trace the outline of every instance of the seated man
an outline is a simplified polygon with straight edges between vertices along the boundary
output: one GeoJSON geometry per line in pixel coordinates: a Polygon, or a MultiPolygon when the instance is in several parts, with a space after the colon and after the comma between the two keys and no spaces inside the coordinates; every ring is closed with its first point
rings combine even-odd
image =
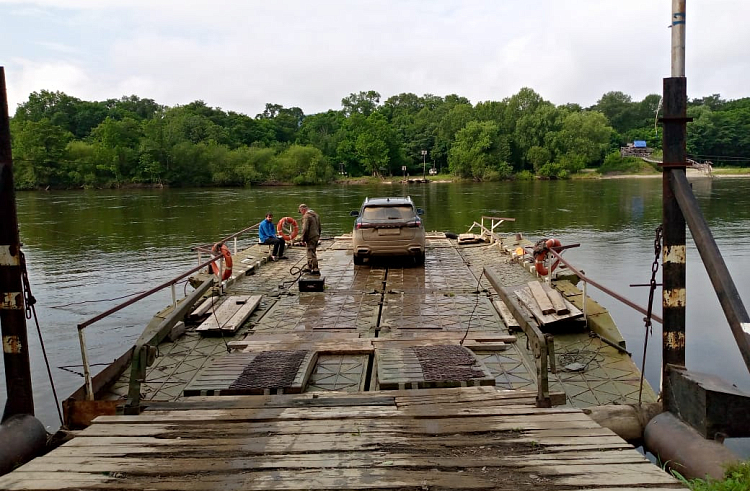
{"type": "Polygon", "coordinates": [[[276,228],[273,222],[273,215],[269,212],[259,226],[259,238],[261,244],[266,244],[273,245],[273,250],[271,260],[286,259],[284,255],[285,243],[284,239],[277,236],[276,233],[276,228]]]}

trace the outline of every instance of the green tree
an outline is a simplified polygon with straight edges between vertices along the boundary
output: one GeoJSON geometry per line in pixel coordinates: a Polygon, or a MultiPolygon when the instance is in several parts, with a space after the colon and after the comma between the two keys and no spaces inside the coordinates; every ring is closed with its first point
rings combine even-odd
{"type": "Polygon", "coordinates": [[[380,101],[380,94],[373,90],[366,91],[368,92],[361,91],[357,94],[353,93],[342,99],[341,103],[343,108],[343,111],[346,116],[350,116],[355,113],[358,113],[366,117],[372,114],[378,109],[380,101]]]}
{"type": "Polygon", "coordinates": [[[638,125],[638,108],[636,103],[633,103],[631,96],[625,94],[619,91],[612,91],[604,94],[592,108],[604,114],[608,120],[610,125],[619,133],[622,133],[633,127],[638,125]]]}
{"type": "Polygon", "coordinates": [[[510,149],[503,145],[499,133],[499,129],[496,123],[487,121],[483,122],[472,121],[457,133],[455,142],[450,151],[449,158],[449,164],[451,172],[460,177],[468,177],[478,180],[494,177],[506,177],[511,174],[512,168],[506,159],[510,154],[510,149]]]}
{"type": "Polygon", "coordinates": [[[32,120],[20,121],[14,120],[11,125],[12,143],[12,151],[14,159],[14,181],[19,188],[25,188],[44,187],[52,185],[58,185],[67,186],[67,182],[62,162],[67,159],[67,144],[73,139],[73,135],[62,127],[52,124],[48,118],[43,118],[37,121],[32,120]]]}
{"type": "Polygon", "coordinates": [[[127,117],[122,120],[116,120],[108,117],[91,132],[91,141],[100,148],[99,154],[102,159],[97,164],[99,168],[110,172],[116,186],[124,182],[131,181],[138,173],[139,156],[138,152],[142,133],[140,124],[134,119],[127,117]]]}
{"type": "Polygon", "coordinates": [[[558,161],[568,173],[575,173],[590,165],[600,165],[606,152],[609,148],[610,137],[613,131],[604,115],[596,111],[584,111],[584,112],[568,114],[564,119],[561,130],[555,135],[554,144],[558,156],[558,161]]]}

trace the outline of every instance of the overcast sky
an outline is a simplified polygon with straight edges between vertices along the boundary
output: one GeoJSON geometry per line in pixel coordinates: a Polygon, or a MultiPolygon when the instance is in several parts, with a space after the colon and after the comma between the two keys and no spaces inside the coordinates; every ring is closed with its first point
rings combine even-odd
{"type": "MultiPolygon", "coordinates": [[[[370,1],[348,0],[261,1],[57,0],[17,1],[0,0],[0,65],[5,67],[10,113],[35,90],[61,91],[84,100],[101,100],[135,94],[171,106],[203,99],[208,105],[256,116],[268,102],[301,108],[307,114],[341,108],[340,99],[355,91],[377,90],[384,99],[403,92],[440,95],[459,94],[475,102],[504,99],[526,85],[557,105],[571,102],[590,107],[607,91],[620,90],[638,100],[651,93],[661,93],[662,79],[670,75],[670,42],[671,0],[476,0],[370,1]]],[[[750,53],[750,0],[687,0],[687,62],[688,91],[691,98],[718,93],[728,100],[750,96],[750,53]]]]}

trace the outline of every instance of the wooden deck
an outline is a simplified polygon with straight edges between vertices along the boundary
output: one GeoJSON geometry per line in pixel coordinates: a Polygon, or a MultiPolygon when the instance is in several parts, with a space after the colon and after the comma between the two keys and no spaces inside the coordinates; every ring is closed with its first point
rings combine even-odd
{"type": "MultiPolygon", "coordinates": [[[[288,269],[304,262],[304,249],[289,248],[290,261],[264,262],[264,253],[257,245],[235,258],[235,276],[228,283],[224,298],[237,297],[230,312],[217,316],[220,303],[201,301],[203,313],[186,319],[187,331],[180,339],[163,341],[141,387],[144,409],[140,415],[104,415],[61,447],[0,478],[0,489],[129,489],[222,490],[383,489],[413,490],[460,489],[675,489],[681,485],[608,429],[603,429],[580,410],[593,405],[636,402],[640,376],[629,356],[589,335],[589,327],[610,339],[618,334],[605,310],[587,299],[587,312],[598,317],[587,325],[581,318],[548,323],[554,338],[554,371],[549,373],[551,402],[563,407],[537,408],[537,364],[526,335],[514,322],[485,273],[489,270],[505,289],[527,288],[534,275],[504,252],[518,244],[459,244],[435,235],[429,240],[425,265],[352,265],[351,240],[325,241],[318,257],[327,288],[322,292],[298,292],[288,269]],[[204,322],[220,333],[209,337],[197,329],[204,322]],[[233,322],[240,309],[243,321],[233,322]]],[[[122,402],[127,392],[130,369],[99,398],[122,402]]],[[[581,309],[584,298],[568,283],[560,283],[564,309],[581,309]]],[[[649,386],[643,392],[644,402],[656,400],[649,386]]],[[[155,317],[154,324],[169,314],[168,309],[155,317]]]]}
{"type": "Polygon", "coordinates": [[[417,490],[495,489],[500,490],[605,489],[609,490],[647,487],[650,491],[679,488],[679,482],[654,465],[609,430],[602,428],[576,408],[533,408],[534,394],[523,391],[505,391],[490,387],[267,396],[232,396],[192,398],[184,402],[155,403],[139,416],[102,416],[67,444],[1,478],[0,489],[26,490],[39,489],[269,490],[382,489],[417,490]]]}

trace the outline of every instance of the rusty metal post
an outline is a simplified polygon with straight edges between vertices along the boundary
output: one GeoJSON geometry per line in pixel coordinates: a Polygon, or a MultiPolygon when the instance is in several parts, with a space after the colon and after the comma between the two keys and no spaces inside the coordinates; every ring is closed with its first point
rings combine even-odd
{"type": "MultiPolygon", "coordinates": [[[[686,253],[686,222],[670,184],[676,174],[685,175],[686,159],[686,122],[687,94],[685,77],[664,78],[664,116],[662,120],[664,126],[663,137],[663,242],[662,257],[663,265],[662,274],[663,292],[662,296],[663,312],[662,382],[667,381],[666,370],[668,364],[685,367],[686,253]]],[[[668,390],[662,390],[665,411],[671,408],[671,398],[668,390]]]]}
{"type": "Polygon", "coordinates": [[[662,398],[665,411],[673,408],[670,391],[666,390],[668,365],[685,366],[686,252],[686,221],[672,189],[672,182],[678,173],[684,178],[686,165],[687,81],[685,75],[685,52],[686,0],[672,0],[671,78],[665,78],[663,84],[663,105],[664,109],[663,126],[663,212],[662,285],[663,324],[662,337],[662,398]]]}
{"type": "Polygon", "coordinates": [[[6,376],[7,399],[3,417],[3,421],[16,414],[34,415],[34,409],[23,293],[20,254],[20,245],[14,189],[11,144],[4,67],[0,67],[0,212],[2,216],[0,223],[0,320],[2,335],[3,356],[6,376]]]}

